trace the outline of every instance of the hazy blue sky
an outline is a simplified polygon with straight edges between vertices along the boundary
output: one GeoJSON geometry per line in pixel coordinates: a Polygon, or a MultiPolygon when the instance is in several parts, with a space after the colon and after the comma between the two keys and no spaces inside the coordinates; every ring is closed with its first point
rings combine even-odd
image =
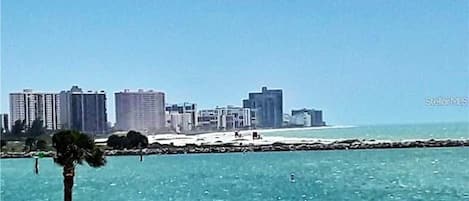
{"type": "Polygon", "coordinates": [[[431,1],[410,0],[330,1],[315,0],[297,1],[166,1],[120,0],[96,1],[2,0],[1,17],[2,38],[1,51],[1,110],[8,113],[8,93],[28,88],[38,91],[57,91],[68,89],[75,83],[85,89],[107,90],[109,120],[114,121],[114,92],[127,88],[155,89],[166,92],[167,102],[195,102],[202,108],[226,105],[239,105],[248,92],[260,90],[261,86],[284,89],[284,113],[293,108],[312,107],[325,110],[325,121],[337,124],[408,123],[416,122],[469,121],[469,106],[429,106],[424,102],[428,98],[443,96],[467,97],[469,93],[469,4],[467,0],[431,1]]]}

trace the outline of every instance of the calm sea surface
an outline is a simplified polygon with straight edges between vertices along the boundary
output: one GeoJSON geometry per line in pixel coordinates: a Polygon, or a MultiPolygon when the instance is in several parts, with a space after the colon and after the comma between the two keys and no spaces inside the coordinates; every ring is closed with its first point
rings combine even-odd
{"type": "Polygon", "coordinates": [[[308,130],[287,131],[275,132],[268,132],[262,134],[264,135],[280,136],[291,137],[302,137],[325,138],[333,139],[337,138],[358,139],[396,140],[413,139],[429,139],[433,138],[437,139],[469,139],[469,122],[463,122],[459,123],[444,123],[422,124],[385,125],[358,126],[349,128],[334,128],[330,129],[308,130]]]}
{"type": "MultiPolygon", "coordinates": [[[[97,169],[81,166],[77,169],[74,190],[74,200],[87,201],[127,200],[132,201],[155,200],[230,200],[234,201],[269,200],[314,200],[327,201],[348,200],[352,201],[363,200],[405,200],[426,201],[430,200],[469,201],[469,148],[428,148],[421,149],[365,150],[258,153],[250,153],[150,156],[146,156],[142,164],[136,156],[108,157],[108,163],[105,167],[97,169]],[[289,177],[294,174],[294,183],[289,177]]],[[[34,159],[0,159],[1,183],[1,201],[33,201],[62,200],[63,187],[62,180],[62,169],[50,159],[40,159],[40,173],[37,177],[33,172],[34,159]]],[[[294,136],[334,138],[412,139],[417,138],[469,138],[468,124],[444,124],[430,125],[375,126],[313,131],[297,131],[280,133],[285,136],[294,136]]]]}
{"type": "MultiPolygon", "coordinates": [[[[282,152],[272,153],[219,154],[147,156],[142,164],[137,157],[128,156],[118,157],[109,157],[107,166],[99,169],[93,169],[85,166],[78,168],[74,190],[75,200],[85,201],[108,200],[182,200],[231,200],[235,201],[256,200],[319,200],[324,201],[351,200],[436,200],[459,201],[469,200],[469,148],[440,148],[434,149],[357,150],[349,151],[282,152]],[[295,182],[291,182],[290,177],[291,172],[295,175],[295,182]]],[[[31,201],[62,200],[62,179],[60,167],[54,165],[51,159],[41,159],[40,175],[35,176],[32,171],[33,159],[1,159],[1,189],[2,201],[31,201]]]]}

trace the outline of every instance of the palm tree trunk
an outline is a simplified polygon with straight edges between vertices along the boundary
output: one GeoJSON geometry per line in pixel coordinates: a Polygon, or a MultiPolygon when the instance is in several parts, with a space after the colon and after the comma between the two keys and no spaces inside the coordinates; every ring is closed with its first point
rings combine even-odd
{"type": "Polygon", "coordinates": [[[140,162],[144,161],[143,160],[143,155],[141,147],[140,149],[140,162]]]}
{"type": "Polygon", "coordinates": [[[64,182],[64,201],[72,201],[72,189],[74,181],[74,166],[72,165],[70,166],[64,166],[63,170],[64,182]]]}

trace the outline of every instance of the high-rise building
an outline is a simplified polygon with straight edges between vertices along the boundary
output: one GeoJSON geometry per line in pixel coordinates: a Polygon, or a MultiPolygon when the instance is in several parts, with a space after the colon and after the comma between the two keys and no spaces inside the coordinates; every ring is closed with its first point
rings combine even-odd
{"type": "Polygon", "coordinates": [[[311,115],[307,112],[298,112],[291,116],[291,120],[289,123],[289,125],[293,126],[310,127],[311,127],[311,115]]]}
{"type": "Polygon", "coordinates": [[[303,108],[305,109],[293,110],[292,111],[292,116],[293,122],[292,120],[291,125],[296,126],[303,126],[307,127],[314,126],[324,126],[326,125],[324,121],[323,120],[322,111],[320,110],[309,109],[303,108]]]}
{"type": "Polygon", "coordinates": [[[157,92],[152,90],[146,91],[140,89],[136,93],[126,89],[122,92],[115,93],[116,111],[116,128],[119,130],[135,130],[145,132],[157,131],[165,127],[165,94],[162,92],[157,92]]]}
{"type": "Polygon", "coordinates": [[[324,122],[323,120],[323,112],[320,110],[313,110],[311,116],[311,126],[326,126],[325,120],[324,122]]]}
{"type": "Polygon", "coordinates": [[[282,126],[283,120],[283,97],[281,89],[277,89],[271,90],[266,87],[262,87],[262,92],[249,93],[249,98],[243,101],[243,108],[250,108],[253,115],[256,119],[256,126],[267,128],[278,128],[282,126]]]}
{"type": "Polygon", "coordinates": [[[8,114],[0,114],[0,134],[3,134],[9,131],[10,127],[9,129],[9,123],[8,114]]]}
{"type": "Polygon", "coordinates": [[[106,95],[104,91],[89,91],[85,92],[77,86],[73,86],[70,91],[62,91],[60,94],[60,101],[61,105],[60,112],[61,122],[63,128],[77,130],[89,134],[103,134],[108,131],[107,122],[106,99],[106,95]]]}
{"type": "Polygon", "coordinates": [[[198,120],[197,105],[193,103],[185,103],[181,104],[175,104],[167,105],[165,108],[166,113],[167,125],[166,127],[168,127],[179,132],[184,132],[192,130],[194,130],[198,124],[198,120]]]}
{"type": "Polygon", "coordinates": [[[10,125],[14,125],[14,122],[18,120],[25,121],[27,127],[31,126],[33,121],[37,119],[43,121],[43,126],[49,130],[53,130],[60,129],[60,112],[59,114],[60,106],[60,101],[57,93],[42,93],[34,92],[30,89],[26,89],[22,92],[16,93],[10,93],[10,125]]]}
{"type": "Polygon", "coordinates": [[[199,127],[204,130],[233,130],[246,128],[250,128],[252,124],[251,123],[251,110],[248,108],[237,107],[231,106],[225,107],[218,107],[214,109],[204,110],[199,111],[199,127]]]}

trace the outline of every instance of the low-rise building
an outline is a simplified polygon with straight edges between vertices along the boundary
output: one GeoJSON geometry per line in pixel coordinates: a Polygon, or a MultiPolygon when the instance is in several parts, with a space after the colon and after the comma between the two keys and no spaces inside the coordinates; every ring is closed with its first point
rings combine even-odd
{"type": "Polygon", "coordinates": [[[283,116],[283,122],[282,127],[287,127],[292,123],[290,123],[292,120],[292,116],[288,114],[284,113],[283,116]]]}
{"type": "Polygon", "coordinates": [[[305,109],[293,110],[292,111],[292,112],[290,124],[292,126],[313,127],[320,126],[325,126],[326,124],[323,120],[322,111],[320,110],[309,109],[303,108],[305,109]]]}
{"type": "Polygon", "coordinates": [[[190,122],[191,115],[188,113],[184,113],[168,112],[167,110],[166,115],[166,119],[167,125],[166,127],[176,132],[177,133],[185,133],[190,131],[194,129],[192,129],[191,120],[190,122]]]}
{"type": "Polygon", "coordinates": [[[305,112],[301,112],[299,113],[294,114],[296,115],[292,115],[291,121],[289,123],[290,125],[295,126],[307,127],[311,127],[311,115],[309,113],[305,112]]]}
{"type": "Polygon", "coordinates": [[[171,129],[179,133],[182,133],[194,130],[197,127],[198,121],[197,105],[193,103],[185,103],[181,104],[174,104],[166,105],[165,109],[166,119],[166,127],[171,129]]]}
{"type": "Polygon", "coordinates": [[[203,130],[233,130],[251,128],[252,126],[252,121],[251,110],[248,108],[237,107],[231,106],[225,107],[218,107],[214,109],[204,110],[199,111],[199,120],[198,118],[199,125],[198,127],[203,130]]]}
{"type": "Polygon", "coordinates": [[[0,134],[3,134],[8,132],[9,130],[9,123],[8,114],[0,114],[0,134]]]}

